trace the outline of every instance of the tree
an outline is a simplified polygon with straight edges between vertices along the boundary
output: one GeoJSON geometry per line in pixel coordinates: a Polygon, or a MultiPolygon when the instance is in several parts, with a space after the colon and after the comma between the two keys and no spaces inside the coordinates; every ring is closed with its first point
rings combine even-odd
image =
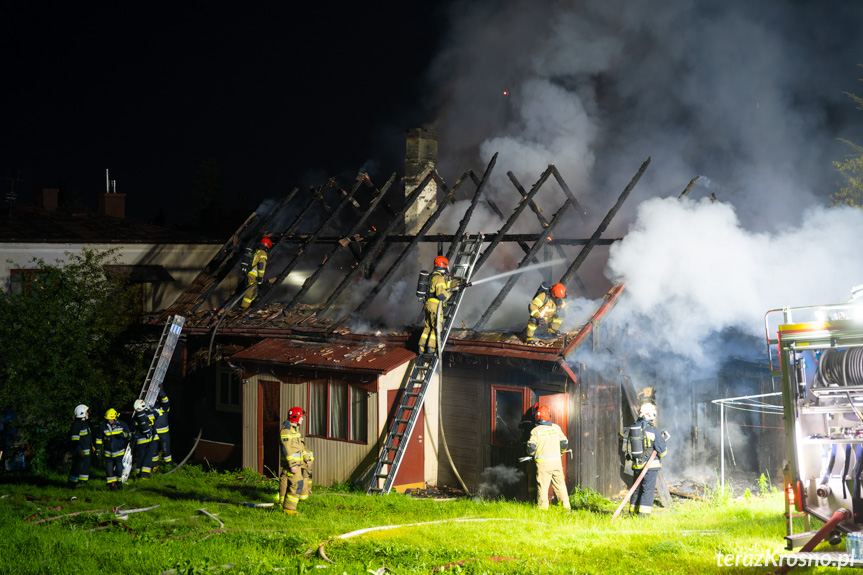
{"type": "Polygon", "coordinates": [[[142,350],[134,345],[136,300],[134,292],[122,276],[106,273],[104,265],[116,262],[115,250],[103,251],[84,249],[80,254],[66,252],[66,261],[52,265],[34,257],[29,267],[39,269],[9,293],[0,293],[0,401],[0,406],[10,406],[16,414],[16,425],[23,439],[34,449],[36,466],[44,465],[69,447],[67,433],[75,406],[81,403],[88,405],[94,423],[102,421],[101,415],[110,407],[120,408],[133,400],[143,379],[142,350]]]}
{"type": "MultiPolygon", "coordinates": [[[[844,139],[839,140],[850,146],[853,152],[840,162],[833,162],[833,167],[846,179],[846,185],[840,188],[839,192],[830,196],[830,205],[840,205],[845,204],[857,207],[863,207],[863,147],[844,139]]],[[[844,93],[855,102],[858,110],[863,110],[863,98],[851,93],[844,93]]]]}

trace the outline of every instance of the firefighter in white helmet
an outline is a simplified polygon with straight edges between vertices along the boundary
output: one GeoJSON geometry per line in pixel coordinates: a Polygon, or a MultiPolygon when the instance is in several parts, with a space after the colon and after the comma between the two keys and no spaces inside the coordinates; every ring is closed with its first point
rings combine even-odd
{"type": "Polygon", "coordinates": [[[244,310],[250,307],[251,303],[258,297],[258,285],[264,281],[264,277],[269,251],[274,244],[270,238],[265,236],[261,239],[259,248],[255,251],[246,274],[247,282],[247,286],[242,299],[241,308],[244,310]]]}
{"type": "Polygon", "coordinates": [[[539,508],[545,510],[549,508],[548,491],[550,483],[557,498],[567,512],[572,511],[565,482],[561,458],[568,446],[568,439],[559,426],[551,421],[551,412],[548,406],[538,405],[535,411],[536,425],[531,431],[527,446],[527,453],[536,460],[537,504],[539,508]]]}
{"type": "Polygon", "coordinates": [[[152,470],[152,465],[154,441],[158,439],[155,428],[155,419],[157,415],[155,411],[146,407],[144,400],[138,399],[133,403],[134,411],[135,443],[136,442],[135,455],[137,470],[137,478],[146,479],[150,477],[152,470]]]}
{"type": "Polygon", "coordinates": [[[307,458],[311,457],[311,452],[307,450],[300,429],[306,412],[301,407],[292,407],[280,433],[281,447],[281,464],[282,468],[279,485],[279,497],[284,513],[291,515],[298,513],[297,508],[299,501],[308,497],[308,491],[306,497],[302,497],[304,490],[304,478],[307,474],[310,480],[311,461],[307,458]]]}
{"type": "Polygon", "coordinates": [[[91,460],[92,435],[88,424],[89,412],[88,406],[80,403],[74,410],[74,417],[69,433],[72,446],[72,461],[67,483],[68,487],[75,488],[81,484],[85,484],[89,479],[91,460]]]}
{"type": "Polygon", "coordinates": [[[132,436],[126,422],[118,419],[118,412],[113,408],[109,408],[105,414],[105,421],[100,427],[100,432],[96,440],[97,449],[102,448],[106,471],[106,480],[109,490],[123,489],[123,483],[119,480],[123,470],[122,461],[128,439],[132,436]]]}
{"type": "Polygon", "coordinates": [[[424,312],[425,326],[419,341],[419,355],[427,354],[434,355],[437,349],[437,320],[439,307],[443,306],[450,297],[453,286],[448,270],[449,262],[445,256],[440,255],[434,259],[434,269],[429,279],[427,298],[424,305],[424,312]]]}
{"type": "Polygon", "coordinates": [[[548,334],[554,336],[559,335],[559,329],[565,315],[566,304],[564,300],[566,296],[566,287],[559,282],[549,288],[545,285],[541,285],[528,307],[529,318],[526,330],[526,343],[532,343],[535,331],[541,325],[546,325],[548,334]]]}
{"type": "Polygon", "coordinates": [[[656,406],[652,403],[645,403],[640,407],[639,418],[634,427],[640,427],[643,446],[640,456],[633,457],[632,466],[636,478],[645,467],[651,454],[655,451],[656,455],[649,465],[646,474],[639,485],[630,497],[630,514],[634,516],[649,516],[652,511],[658,474],[661,467],[661,459],[667,454],[666,433],[658,430],[654,425],[657,414],[656,406]]]}

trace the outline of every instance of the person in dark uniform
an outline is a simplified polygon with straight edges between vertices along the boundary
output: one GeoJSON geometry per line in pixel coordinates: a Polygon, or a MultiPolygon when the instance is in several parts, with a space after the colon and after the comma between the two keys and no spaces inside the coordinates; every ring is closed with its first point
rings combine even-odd
{"type": "Polygon", "coordinates": [[[648,469],[643,479],[630,498],[630,516],[649,516],[652,512],[658,475],[662,465],[660,460],[667,454],[666,433],[658,430],[654,425],[657,413],[656,406],[651,403],[644,403],[639,410],[639,419],[636,425],[641,428],[643,447],[642,454],[638,457],[634,458],[632,464],[633,472],[638,476],[647,464],[648,469]],[[648,466],[647,461],[654,450],[656,455],[648,466]]]}
{"type": "Polygon", "coordinates": [[[105,421],[100,428],[100,432],[96,440],[97,449],[102,448],[106,471],[106,482],[109,490],[122,489],[123,484],[120,479],[123,471],[123,460],[127,442],[131,435],[129,428],[126,423],[118,419],[118,412],[111,407],[105,414],[105,421]]]}
{"type": "Polygon", "coordinates": [[[67,483],[68,487],[75,488],[81,484],[85,484],[89,479],[91,459],[92,436],[90,432],[88,421],[89,415],[89,407],[80,403],[74,410],[74,419],[70,429],[70,440],[73,448],[71,468],[67,483]]]}

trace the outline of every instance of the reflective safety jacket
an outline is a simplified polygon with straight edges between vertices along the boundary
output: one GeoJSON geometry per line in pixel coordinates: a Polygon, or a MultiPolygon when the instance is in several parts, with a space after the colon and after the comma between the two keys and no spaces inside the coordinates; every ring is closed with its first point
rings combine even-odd
{"type": "Polygon", "coordinates": [[[158,398],[159,402],[154,408],[156,415],[154,424],[156,428],[157,433],[161,434],[169,432],[168,414],[170,410],[170,404],[168,396],[162,392],[161,397],[158,398]]]}
{"type": "Polygon", "coordinates": [[[529,309],[530,317],[537,320],[542,319],[549,320],[554,317],[563,317],[565,314],[566,302],[562,300],[559,306],[555,303],[554,298],[547,292],[543,291],[536,295],[529,305],[529,309]]]}
{"type": "Polygon", "coordinates": [[[568,446],[568,439],[557,424],[551,422],[541,421],[531,431],[527,446],[527,451],[528,455],[533,456],[538,466],[549,468],[556,467],[562,468],[561,456],[568,446]]]}
{"type": "Polygon", "coordinates": [[[303,438],[298,425],[289,422],[285,422],[285,426],[280,430],[281,452],[281,459],[282,467],[286,469],[296,466],[304,466],[304,453],[306,450],[303,438]]]}
{"type": "Polygon", "coordinates": [[[73,422],[70,428],[70,440],[72,444],[72,448],[76,451],[79,456],[89,456],[93,441],[89,426],[86,420],[77,418],[73,422]]]}
{"type": "Polygon", "coordinates": [[[656,451],[657,455],[651,462],[648,468],[661,468],[661,460],[667,453],[667,449],[666,440],[661,436],[661,432],[647,420],[641,419],[636,423],[641,426],[643,431],[643,451],[644,455],[643,462],[633,460],[632,469],[643,469],[645,463],[653,451],[656,451]]]}
{"type": "Polygon", "coordinates": [[[107,420],[100,426],[100,432],[96,439],[96,446],[103,446],[105,457],[111,458],[120,457],[124,455],[127,440],[132,436],[126,422],[117,419],[113,423],[107,420]]]}
{"type": "Polygon", "coordinates": [[[149,442],[156,437],[156,433],[154,424],[157,413],[151,409],[143,409],[135,412],[134,420],[135,430],[135,436],[136,444],[141,444],[149,442]]]}
{"type": "Polygon", "coordinates": [[[250,284],[253,283],[253,280],[260,284],[263,281],[268,258],[267,251],[262,249],[259,249],[255,251],[247,276],[250,284]]]}

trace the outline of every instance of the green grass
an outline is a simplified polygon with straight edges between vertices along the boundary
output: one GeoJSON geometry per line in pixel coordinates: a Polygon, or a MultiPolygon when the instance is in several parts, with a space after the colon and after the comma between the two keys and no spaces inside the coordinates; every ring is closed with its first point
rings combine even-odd
{"type": "MultiPolygon", "coordinates": [[[[771,568],[717,566],[717,553],[744,555],[783,550],[784,525],[782,492],[698,501],[677,501],[671,509],[658,508],[651,519],[633,519],[624,515],[611,523],[609,512],[618,505],[589,491],[575,490],[571,502],[580,509],[567,516],[558,506],[544,512],[527,503],[465,500],[435,502],[394,494],[383,497],[318,487],[309,501],[300,504],[301,515],[287,516],[277,508],[250,508],[239,505],[244,502],[273,502],[278,484],[249,471],[221,474],[204,472],[198,467],[184,467],[176,473],[130,483],[123,492],[109,492],[99,479],[72,492],[63,486],[66,478],[0,475],[0,573],[41,574],[160,574],[170,570],[182,574],[345,573],[372,573],[384,567],[395,573],[429,573],[436,568],[458,562],[444,573],[579,573],[602,574],[658,573],[767,573],[771,568]],[[403,524],[400,528],[372,531],[344,539],[337,537],[359,529],[403,524]],[[117,520],[123,509],[154,506],[160,507],[117,520]],[[71,513],[105,509],[104,513],[84,513],[42,523],[36,521],[71,513]],[[325,542],[324,552],[334,565],[312,552],[325,542]],[[218,517],[225,527],[203,513],[200,508],[218,517]],[[122,505],[119,514],[109,511],[122,505]]],[[[801,573],[836,573],[836,568],[798,568],[801,573]]],[[[818,550],[843,550],[823,543],[818,550]]]]}

